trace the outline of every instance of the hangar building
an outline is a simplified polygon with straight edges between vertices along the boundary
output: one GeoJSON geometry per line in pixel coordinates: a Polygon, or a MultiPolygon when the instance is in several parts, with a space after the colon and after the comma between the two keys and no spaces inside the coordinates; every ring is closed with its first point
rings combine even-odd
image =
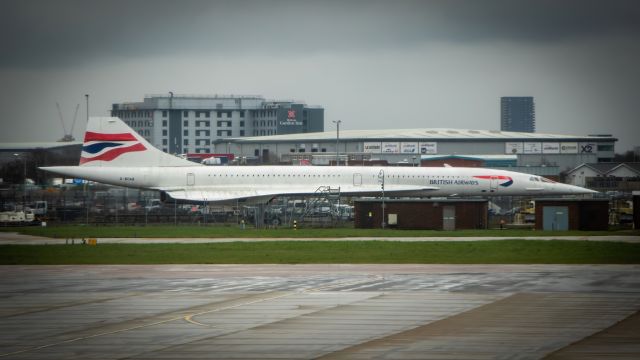
{"type": "Polygon", "coordinates": [[[386,160],[389,164],[424,165],[424,161],[443,156],[453,156],[478,159],[488,162],[485,166],[492,167],[510,167],[515,171],[521,171],[546,176],[556,175],[574,168],[583,163],[611,162],[614,156],[616,138],[609,135],[570,135],[480,130],[427,128],[423,129],[393,130],[350,130],[340,131],[338,142],[334,131],[270,136],[235,138],[216,142],[216,152],[231,152],[240,157],[256,158],[258,163],[272,164],[279,163],[294,163],[304,160],[317,165],[329,165],[336,160],[336,147],[339,151],[340,161],[356,164],[365,160],[386,160]]]}

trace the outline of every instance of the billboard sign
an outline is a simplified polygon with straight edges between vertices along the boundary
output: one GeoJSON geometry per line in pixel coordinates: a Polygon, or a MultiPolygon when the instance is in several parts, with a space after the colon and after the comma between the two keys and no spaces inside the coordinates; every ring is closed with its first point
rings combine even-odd
{"type": "Polygon", "coordinates": [[[579,148],[579,152],[584,154],[584,153],[588,154],[593,153],[595,153],[596,148],[596,144],[594,143],[580,143],[579,148]]]}
{"type": "Polygon", "coordinates": [[[409,143],[402,142],[401,145],[401,153],[408,154],[417,154],[418,152],[418,143],[413,142],[409,143]]]}
{"type": "Polygon", "coordinates": [[[564,153],[574,154],[578,153],[578,143],[574,142],[562,142],[564,143],[560,143],[560,153],[566,154],[564,153]]]}
{"type": "Polygon", "coordinates": [[[379,142],[365,142],[363,145],[363,152],[368,153],[381,153],[381,143],[379,142]]]}
{"type": "Polygon", "coordinates": [[[420,143],[420,153],[425,155],[430,154],[437,154],[437,143],[435,142],[424,142],[420,143]]]}
{"type": "Polygon", "coordinates": [[[523,153],[526,154],[538,154],[542,153],[542,147],[541,143],[537,142],[525,142],[523,145],[523,153]]]}
{"type": "Polygon", "coordinates": [[[557,143],[543,143],[542,146],[542,153],[545,154],[556,154],[560,153],[560,143],[555,142],[557,143]]]}
{"type": "Polygon", "coordinates": [[[397,142],[383,142],[382,145],[382,152],[385,153],[399,153],[400,148],[400,144],[397,142]]]}
{"type": "Polygon", "coordinates": [[[523,147],[523,143],[521,142],[506,142],[505,145],[505,153],[508,154],[521,154],[524,152],[523,147]]]}

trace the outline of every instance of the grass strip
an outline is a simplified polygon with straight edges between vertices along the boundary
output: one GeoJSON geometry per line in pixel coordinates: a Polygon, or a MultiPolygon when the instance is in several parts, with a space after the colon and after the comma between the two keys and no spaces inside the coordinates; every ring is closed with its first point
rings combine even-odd
{"type": "Polygon", "coordinates": [[[191,244],[100,244],[96,246],[82,245],[0,245],[0,264],[203,264],[335,264],[339,263],[372,264],[404,264],[409,263],[426,264],[640,264],[640,244],[628,243],[584,241],[543,241],[497,240],[476,242],[403,242],[381,241],[350,241],[328,242],[298,241],[294,242],[280,241],[191,244]]]}
{"type": "Polygon", "coordinates": [[[287,237],[296,238],[365,237],[435,237],[439,236],[450,237],[480,236],[512,238],[526,236],[571,236],[640,235],[640,230],[594,231],[537,231],[526,229],[488,230],[463,230],[449,231],[427,230],[365,229],[343,228],[303,228],[295,230],[289,228],[267,229],[257,229],[253,228],[241,229],[237,226],[198,226],[194,225],[176,226],[171,225],[133,226],[91,226],[63,225],[65,226],[0,228],[0,231],[18,232],[23,234],[56,238],[85,238],[89,237],[104,238],[147,238],[151,237],[172,238],[282,238],[287,237]]]}

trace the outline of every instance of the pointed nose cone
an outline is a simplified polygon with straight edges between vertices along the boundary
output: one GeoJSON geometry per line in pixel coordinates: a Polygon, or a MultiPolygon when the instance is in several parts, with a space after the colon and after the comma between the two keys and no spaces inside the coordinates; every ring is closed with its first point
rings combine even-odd
{"type": "Polygon", "coordinates": [[[596,194],[600,192],[592,190],[577,186],[570,185],[566,185],[569,186],[571,189],[573,194],[596,194]]]}

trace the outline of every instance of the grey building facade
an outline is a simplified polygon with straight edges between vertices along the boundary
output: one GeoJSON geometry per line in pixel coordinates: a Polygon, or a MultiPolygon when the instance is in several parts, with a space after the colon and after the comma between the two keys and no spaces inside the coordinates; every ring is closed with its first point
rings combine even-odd
{"type": "MultiPolygon", "coordinates": [[[[489,130],[424,128],[426,129],[341,130],[338,151],[341,161],[356,164],[363,160],[385,160],[392,164],[418,164],[421,159],[436,155],[468,155],[509,156],[513,157],[514,170],[545,176],[556,175],[574,168],[583,163],[609,162],[614,159],[616,138],[609,136],[578,135],[510,132],[489,130]]],[[[238,157],[252,157],[260,154],[262,163],[296,163],[303,160],[319,165],[327,165],[336,159],[336,131],[326,132],[228,139],[223,146],[238,157]]]]}
{"type": "Polygon", "coordinates": [[[501,131],[526,132],[535,133],[535,106],[533,97],[501,97],[501,131]]]}
{"type": "Polygon", "coordinates": [[[141,102],[112,104],[111,115],[120,118],[157,148],[169,153],[212,153],[216,151],[215,144],[224,142],[226,138],[240,138],[248,136],[263,136],[283,134],[294,134],[324,131],[324,109],[319,106],[308,106],[304,102],[289,100],[276,101],[266,100],[260,96],[198,96],[169,94],[148,96],[141,102]]]}

